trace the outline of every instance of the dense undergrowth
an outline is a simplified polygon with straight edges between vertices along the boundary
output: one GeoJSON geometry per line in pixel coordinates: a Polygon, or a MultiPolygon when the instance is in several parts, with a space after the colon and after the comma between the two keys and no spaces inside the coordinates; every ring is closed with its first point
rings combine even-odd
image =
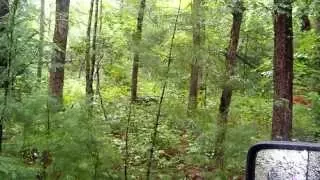
{"type": "MultiPolygon", "coordinates": [[[[61,177],[65,179],[123,179],[125,133],[127,125],[129,102],[128,92],[125,88],[113,87],[102,89],[102,93],[105,100],[105,108],[107,112],[107,118],[104,117],[99,103],[94,104],[94,111],[90,117],[87,113],[83,93],[72,79],[66,83],[65,107],[63,111],[56,113],[48,112],[46,92],[39,91],[25,96],[22,101],[13,104],[11,108],[12,119],[6,124],[4,152],[1,157],[0,168],[0,176],[5,179],[33,179],[44,170],[50,179],[61,177]],[[45,151],[49,152],[45,166],[42,160],[45,151]]],[[[270,139],[271,123],[272,100],[258,95],[247,97],[242,93],[237,93],[233,98],[228,127],[226,145],[226,169],[222,172],[215,168],[213,164],[213,152],[215,139],[218,98],[213,95],[207,100],[206,106],[201,106],[192,116],[186,113],[185,97],[183,93],[179,95],[167,93],[161,115],[159,131],[152,174],[159,179],[181,179],[198,175],[207,179],[226,178],[241,179],[245,172],[245,163],[247,150],[250,146],[258,141],[270,139]]],[[[130,179],[141,179],[145,174],[151,135],[155,118],[157,103],[149,101],[133,106],[131,120],[129,126],[129,169],[130,179]]],[[[294,105],[294,138],[303,141],[317,141],[320,129],[314,119],[314,109],[301,105],[294,105]]],[[[147,97],[156,97],[155,93],[149,93],[147,97]]]]}
{"type": "MultiPolygon", "coordinates": [[[[38,80],[36,74],[39,55],[38,19],[39,13],[39,4],[29,1],[21,1],[16,16],[16,23],[12,27],[12,49],[1,48],[8,40],[8,33],[0,33],[0,56],[6,51],[12,51],[12,73],[14,77],[12,92],[8,98],[8,102],[4,103],[4,88],[1,87],[0,107],[5,118],[2,151],[0,155],[0,180],[14,179],[21,180],[46,179],[113,180],[124,179],[124,163],[128,161],[128,179],[137,180],[145,178],[149,156],[150,143],[163,81],[169,80],[161,111],[159,129],[152,166],[152,179],[194,179],[198,176],[205,179],[244,179],[246,155],[249,147],[257,142],[271,139],[273,95],[273,22],[271,13],[274,7],[271,1],[259,0],[244,0],[246,8],[241,28],[235,73],[228,82],[234,88],[228,122],[227,134],[225,142],[225,170],[217,169],[214,164],[214,154],[218,112],[222,88],[227,83],[225,62],[232,20],[231,3],[236,1],[223,0],[204,3],[206,12],[202,14],[205,26],[205,38],[201,52],[204,60],[201,65],[205,69],[199,89],[207,91],[199,93],[197,110],[187,113],[188,92],[192,57],[192,34],[191,1],[183,0],[181,13],[177,22],[177,30],[175,40],[170,44],[179,1],[151,0],[147,2],[147,11],[143,29],[141,44],[137,46],[132,37],[135,31],[139,0],[128,0],[121,8],[107,1],[103,1],[99,34],[97,44],[99,50],[96,67],[100,68],[100,97],[96,90],[92,107],[88,107],[86,101],[84,60],[86,47],[85,34],[89,1],[71,1],[70,16],[70,28],[65,69],[63,94],[64,106],[62,110],[56,112],[47,106],[54,103],[53,99],[48,98],[48,67],[54,45],[52,38],[54,22],[54,0],[45,0],[52,5],[47,4],[46,30],[43,45],[44,51],[41,84],[38,80]],[[140,71],[138,85],[139,103],[132,106],[129,124],[131,74],[133,54],[140,51],[140,71]],[[172,44],[172,63],[170,72],[166,74],[168,53],[172,44]],[[128,126],[128,155],[126,160],[126,134],[128,126]]],[[[297,0],[294,5],[293,15],[294,37],[294,96],[300,97],[303,102],[296,102],[293,106],[293,141],[320,142],[320,103],[319,87],[320,76],[319,55],[320,30],[300,31],[300,18],[303,8],[313,22],[319,16],[316,2],[306,9],[305,1],[297,0]]],[[[0,86],[7,78],[3,72],[5,62],[1,59],[0,86]]]]}

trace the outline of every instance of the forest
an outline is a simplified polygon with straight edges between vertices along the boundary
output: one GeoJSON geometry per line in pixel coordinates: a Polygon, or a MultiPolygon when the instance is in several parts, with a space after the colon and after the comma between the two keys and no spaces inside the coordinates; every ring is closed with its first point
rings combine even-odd
{"type": "Polygon", "coordinates": [[[201,180],[206,179],[245,180],[246,157],[249,147],[258,142],[268,140],[320,142],[320,0],[314,0],[28,0],[0,0],[0,179],[33,180],[51,180],[148,179],[201,180]]]}

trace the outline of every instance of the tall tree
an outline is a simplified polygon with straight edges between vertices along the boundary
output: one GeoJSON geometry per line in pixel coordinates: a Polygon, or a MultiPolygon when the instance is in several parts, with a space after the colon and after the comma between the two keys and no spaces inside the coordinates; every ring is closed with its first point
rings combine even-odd
{"type": "MultiPolygon", "coordinates": [[[[133,64],[132,71],[131,90],[131,101],[133,101],[133,102],[137,100],[137,96],[138,80],[139,63],[140,59],[140,54],[139,49],[135,49],[134,54],[133,64]]],[[[133,38],[134,38],[134,42],[136,47],[139,47],[141,42],[142,36],[142,29],[144,17],[145,10],[146,4],[146,0],[141,0],[137,19],[137,24],[136,31],[133,38]]]]}
{"type": "Polygon", "coordinates": [[[226,136],[228,119],[228,115],[230,107],[233,89],[231,82],[231,78],[235,75],[235,68],[236,64],[237,50],[239,42],[240,34],[240,30],[242,22],[244,9],[243,2],[242,0],[233,1],[232,12],[233,19],[231,31],[231,35],[229,43],[228,50],[226,56],[226,60],[227,80],[225,85],[224,85],[220,101],[219,111],[218,124],[218,129],[216,137],[215,148],[215,162],[217,167],[223,169],[224,167],[224,150],[225,152],[224,144],[226,136]]]}
{"type": "Polygon", "coordinates": [[[53,55],[51,61],[50,73],[49,82],[49,92],[52,97],[57,101],[58,105],[63,105],[63,96],[64,74],[64,67],[66,55],[67,40],[68,36],[69,24],[69,10],[70,0],[56,0],[56,6],[55,27],[53,41],[56,47],[54,49],[53,55]]]}
{"type": "Polygon", "coordinates": [[[39,82],[41,81],[42,71],[43,58],[44,52],[44,37],[45,19],[45,0],[41,0],[41,7],[40,20],[39,25],[40,23],[40,32],[39,37],[40,35],[39,42],[39,57],[37,71],[37,77],[39,82]]]}
{"type": "Polygon", "coordinates": [[[93,80],[95,69],[96,64],[97,50],[97,34],[98,28],[99,12],[99,0],[96,0],[95,3],[95,17],[93,33],[92,47],[91,64],[91,69],[90,76],[91,88],[93,85],[93,80]]]}
{"type": "MultiPolygon", "coordinates": [[[[9,4],[8,0],[2,0],[4,1],[0,1],[0,37],[3,36],[5,36],[5,31],[6,27],[4,21],[4,16],[6,16],[9,12],[9,4]]],[[[3,70],[7,68],[7,60],[6,55],[4,55],[7,49],[5,45],[4,47],[1,43],[0,48],[0,52],[1,52],[0,56],[0,60],[1,70],[3,70]]],[[[0,152],[2,151],[2,147],[3,131],[3,125],[5,118],[6,114],[5,113],[5,106],[7,105],[4,105],[4,109],[1,110],[0,125],[0,152]]],[[[5,80],[3,84],[1,81],[0,85],[2,86],[6,86],[6,84],[7,80],[5,80]]],[[[3,88],[7,88],[9,87],[5,87],[3,88]]],[[[4,97],[5,99],[7,98],[5,97],[4,97]]],[[[4,102],[6,102],[5,100],[4,102]]],[[[6,94],[5,95],[6,97],[6,94]]]]}
{"type": "MultiPolygon", "coordinates": [[[[5,18],[9,12],[8,0],[2,0],[4,1],[0,1],[0,37],[6,37],[6,33],[7,33],[6,29],[8,29],[7,26],[7,22],[6,24],[7,18],[5,18]]],[[[7,68],[7,48],[8,50],[6,43],[1,43],[0,46],[0,70],[3,71],[7,68]]],[[[0,83],[0,87],[3,88],[6,84],[5,79],[4,81],[0,83]]]]}
{"type": "MultiPolygon", "coordinates": [[[[204,56],[202,55],[202,59],[204,59],[200,62],[199,75],[199,80],[198,84],[199,94],[203,106],[206,106],[207,102],[207,91],[208,71],[208,63],[204,56]]],[[[207,40],[206,35],[206,13],[208,10],[208,5],[207,0],[201,0],[201,12],[200,16],[201,20],[201,32],[200,36],[201,40],[200,48],[201,50],[201,54],[203,54],[204,54],[202,50],[205,49],[206,41],[207,40]]]]}
{"type": "Polygon", "coordinates": [[[104,102],[100,89],[100,69],[103,64],[102,65],[103,53],[100,52],[101,48],[102,50],[103,43],[101,37],[102,33],[103,21],[103,2],[104,1],[100,0],[99,17],[99,30],[98,34],[99,40],[100,43],[98,44],[96,52],[97,52],[98,58],[96,65],[96,94],[99,96],[101,108],[102,109],[105,120],[107,120],[107,111],[105,107],[104,102]]]}
{"type": "Polygon", "coordinates": [[[90,60],[91,50],[91,28],[93,11],[94,5],[94,1],[96,0],[91,0],[91,3],[89,11],[89,16],[87,29],[86,46],[85,56],[86,74],[86,92],[87,100],[90,101],[92,100],[93,92],[93,82],[91,76],[91,64],[90,60]]]}
{"type": "Polygon", "coordinates": [[[200,14],[201,8],[201,0],[193,0],[192,9],[192,18],[193,38],[192,56],[191,73],[190,81],[189,96],[189,102],[188,106],[189,110],[195,109],[197,105],[198,90],[199,76],[200,68],[199,63],[201,56],[200,48],[201,42],[201,18],[200,14]]]}
{"type": "Polygon", "coordinates": [[[292,0],[275,0],[274,5],[276,8],[274,12],[274,31],[275,35],[274,40],[274,60],[273,64],[274,66],[273,76],[274,80],[274,99],[273,106],[272,129],[272,140],[289,140],[291,136],[292,126],[292,103],[293,73],[293,40],[292,17],[292,0]]]}

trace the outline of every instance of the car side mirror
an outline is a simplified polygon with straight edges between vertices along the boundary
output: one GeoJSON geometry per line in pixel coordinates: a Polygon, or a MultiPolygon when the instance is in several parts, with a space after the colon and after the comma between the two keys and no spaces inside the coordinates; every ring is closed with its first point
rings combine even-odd
{"type": "Polygon", "coordinates": [[[247,159],[246,179],[249,180],[320,180],[320,144],[308,143],[289,142],[279,141],[270,141],[268,142],[262,142],[255,145],[250,148],[248,152],[247,159]]]}

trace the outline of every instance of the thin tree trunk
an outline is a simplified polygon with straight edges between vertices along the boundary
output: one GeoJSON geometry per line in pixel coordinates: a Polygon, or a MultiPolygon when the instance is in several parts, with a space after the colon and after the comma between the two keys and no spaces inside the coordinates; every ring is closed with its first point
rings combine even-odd
{"type": "Polygon", "coordinates": [[[133,106],[133,102],[131,101],[129,106],[129,110],[127,120],[127,122],[125,134],[125,149],[124,166],[124,179],[127,180],[128,180],[128,176],[129,162],[129,131],[131,122],[131,118],[133,109],[132,110],[133,106]]]}
{"type": "Polygon", "coordinates": [[[227,82],[224,86],[220,101],[219,111],[219,115],[217,125],[218,129],[216,137],[215,148],[214,153],[215,151],[215,161],[216,167],[220,169],[224,169],[224,155],[225,147],[224,143],[226,138],[227,127],[228,121],[228,115],[230,107],[232,95],[233,88],[229,81],[234,74],[234,70],[236,65],[236,57],[238,45],[239,44],[240,32],[244,9],[242,0],[237,0],[233,5],[233,12],[232,10],[233,20],[231,34],[228,50],[226,57],[227,81],[227,82]]]}
{"type": "MultiPolygon", "coordinates": [[[[92,47],[91,64],[90,81],[89,80],[90,84],[91,82],[90,87],[93,87],[94,75],[96,63],[97,49],[97,33],[98,27],[99,9],[99,0],[96,0],[95,3],[95,18],[93,34],[92,47]]],[[[92,91],[92,97],[94,94],[93,89],[92,91]]],[[[93,98],[94,97],[90,98],[93,99],[93,98]]]]}
{"type": "Polygon", "coordinates": [[[13,88],[13,79],[14,81],[12,70],[12,61],[14,58],[15,54],[14,52],[16,49],[14,42],[14,33],[16,13],[18,9],[19,1],[20,0],[14,0],[10,9],[8,1],[2,1],[0,4],[1,9],[0,10],[0,24],[2,20],[3,22],[3,17],[9,13],[8,25],[5,29],[1,29],[1,31],[5,32],[1,35],[7,36],[8,42],[4,47],[6,54],[2,57],[1,57],[4,62],[5,66],[5,70],[6,76],[5,78],[3,88],[4,86],[4,99],[3,108],[1,112],[0,123],[0,153],[2,150],[2,142],[3,136],[4,122],[9,119],[8,118],[9,114],[7,113],[8,109],[8,99],[10,95],[13,88]],[[4,30],[8,30],[6,32],[4,30]]]}
{"type": "Polygon", "coordinates": [[[293,77],[293,41],[292,18],[292,2],[287,0],[275,0],[274,2],[276,9],[274,13],[274,31],[275,35],[274,40],[274,75],[273,73],[274,81],[274,101],[273,106],[272,129],[272,140],[290,140],[291,136],[292,128],[292,99],[293,77]]]}
{"type": "Polygon", "coordinates": [[[70,0],[56,0],[56,7],[55,28],[53,41],[56,46],[52,57],[51,62],[49,82],[49,90],[50,96],[56,100],[58,106],[62,107],[63,103],[63,96],[64,74],[64,67],[66,55],[67,40],[68,36],[69,22],[69,8],[70,0]]]}
{"type": "Polygon", "coordinates": [[[38,82],[41,82],[42,72],[42,68],[44,52],[44,35],[45,17],[45,0],[41,0],[41,5],[40,22],[40,32],[39,37],[40,35],[39,42],[39,57],[37,70],[37,74],[38,82]]]}
{"type": "MultiPolygon", "coordinates": [[[[2,0],[4,1],[0,1],[0,25],[4,22],[3,17],[7,15],[9,12],[9,4],[8,0],[2,0]]],[[[4,127],[3,125],[6,118],[6,104],[4,104],[4,106],[1,112],[0,123],[0,152],[2,152],[2,147],[3,131],[4,127]]],[[[6,57],[1,54],[0,57],[0,62],[7,62],[7,57],[6,57]]],[[[0,31],[0,36],[5,36],[5,28],[1,28],[0,31]]],[[[0,48],[2,49],[6,49],[6,46],[0,45],[0,48]]],[[[4,88],[7,88],[6,81],[5,81],[3,85],[4,85],[4,88]]],[[[4,98],[5,99],[4,103],[6,103],[6,95],[5,93],[4,98]]],[[[7,68],[7,65],[5,65],[5,66],[1,68],[7,68]]],[[[6,50],[1,50],[3,51],[5,51],[6,50]]],[[[1,86],[2,84],[2,83],[0,84],[1,86]]]]}
{"type": "MultiPolygon", "coordinates": [[[[0,129],[1,133],[1,139],[0,148],[2,145],[3,131],[4,125],[3,127],[4,122],[9,119],[8,118],[9,114],[7,113],[8,109],[8,100],[10,95],[13,88],[13,82],[14,80],[12,70],[12,61],[14,58],[15,54],[14,52],[16,48],[14,42],[14,33],[16,13],[18,8],[19,0],[14,0],[12,3],[11,9],[9,6],[9,2],[3,2],[8,6],[7,10],[8,8],[7,15],[9,11],[9,20],[6,34],[8,41],[5,52],[6,52],[4,60],[6,61],[5,66],[6,72],[6,76],[4,82],[4,103],[1,116],[1,125],[0,129]]],[[[3,4],[4,10],[5,8],[5,4],[3,4]]]]}
{"type": "Polygon", "coordinates": [[[104,103],[103,97],[100,90],[101,89],[100,86],[100,68],[103,64],[102,65],[104,55],[105,54],[100,51],[104,45],[104,41],[102,39],[103,20],[103,4],[102,0],[100,0],[99,19],[99,38],[100,42],[97,47],[98,47],[97,53],[98,51],[99,56],[98,56],[99,58],[96,65],[96,78],[97,76],[96,85],[96,91],[98,96],[99,96],[101,108],[102,109],[105,120],[109,119],[108,118],[107,115],[107,111],[105,106],[104,103]]]}
{"type": "MultiPolygon", "coordinates": [[[[99,42],[101,43],[97,46],[98,48],[97,53],[99,54],[99,58],[96,64],[96,92],[99,97],[100,101],[101,109],[102,109],[105,120],[107,120],[107,111],[105,107],[104,102],[100,89],[100,67],[102,66],[103,54],[98,50],[102,49],[103,45],[103,42],[99,42]]],[[[101,40],[102,31],[102,27],[103,23],[102,24],[103,17],[102,13],[103,7],[102,0],[100,0],[99,21],[99,39],[101,40]]]]}
{"type": "MultiPolygon", "coordinates": [[[[200,62],[199,81],[198,85],[199,87],[199,95],[200,95],[203,106],[206,107],[207,101],[206,103],[207,97],[207,88],[208,68],[207,61],[203,55],[202,57],[203,61],[201,62],[200,62]]],[[[201,39],[200,50],[201,52],[204,48],[206,43],[206,23],[205,14],[208,10],[208,8],[206,6],[206,0],[202,0],[201,3],[201,16],[200,14],[201,21],[200,37],[201,39]]]]}
{"type": "Polygon", "coordinates": [[[14,36],[15,22],[16,14],[18,9],[19,1],[21,0],[15,0],[12,2],[12,6],[9,11],[9,22],[7,35],[8,41],[8,46],[7,53],[8,51],[7,64],[6,62],[7,68],[7,73],[5,91],[6,98],[7,98],[14,88],[14,78],[15,80],[12,70],[13,70],[12,66],[12,62],[16,54],[16,48],[14,36]]]}
{"type": "MultiPolygon", "coordinates": [[[[131,90],[131,101],[133,102],[137,100],[137,96],[138,80],[139,63],[140,59],[140,54],[139,49],[135,49],[134,53],[133,66],[132,71],[131,90]]],[[[139,48],[141,42],[142,36],[142,29],[144,16],[146,4],[146,0],[141,0],[140,2],[140,6],[138,15],[137,20],[137,27],[134,36],[135,47],[137,47],[139,48]]]]}
{"type": "Polygon", "coordinates": [[[100,101],[101,109],[102,109],[105,120],[109,119],[108,118],[107,115],[107,111],[105,107],[103,97],[100,90],[101,89],[100,86],[100,72],[101,60],[99,60],[97,64],[96,73],[97,80],[96,83],[96,92],[99,97],[100,101]]]}
{"type": "Polygon", "coordinates": [[[147,170],[146,179],[149,180],[151,179],[151,172],[153,160],[154,153],[156,146],[157,143],[158,129],[160,122],[161,112],[162,104],[164,100],[166,90],[168,82],[169,74],[172,61],[172,57],[173,47],[177,29],[178,21],[180,15],[181,5],[181,0],[179,2],[179,6],[175,21],[173,32],[171,40],[170,48],[168,54],[168,62],[165,77],[164,83],[162,87],[162,91],[160,96],[160,100],[158,106],[157,114],[156,115],[156,119],[154,125],[153,132],[151,136],[151,144],[149,157],[147,166],[147,170]]]}
{"type": "Polygon", "coordinates": [[[88,102],[92,102],[93,92],[93,83],[91,75],[91,64],[90,60],[91,50],[91,29],[92,19],[94,4],[95,0],[91,0],[91,6],[90,4],[88,23],[87,30],[86,49],[85,56],[86,82],[86,92],[87,100],[88,102]]]}
{"type": "Polygon", "coordinates": [[[201,7],[201,0],[193,0],[192,9],[192,14],[193,40],[192,57],[191,72],[190,83],[189,94],[189,98],[188,109],[191,110],[196,109],[197,105],[197,101],[199,86],[198,88],[199,79],[200,65],[199,67],[200,55],[201,35],[201,19],[200,15],[201,7]]]}
{"type": "Polygon", "coordinates": [[[99,18],[99,24],[100,22],[99,31],[99,35],[101,36],[102,29],[103,19],[103,13],[102,15],[103,11],[103,2],[104,1],[100,0],[100,6],[99,15],[100,13],[99,18]]]}

